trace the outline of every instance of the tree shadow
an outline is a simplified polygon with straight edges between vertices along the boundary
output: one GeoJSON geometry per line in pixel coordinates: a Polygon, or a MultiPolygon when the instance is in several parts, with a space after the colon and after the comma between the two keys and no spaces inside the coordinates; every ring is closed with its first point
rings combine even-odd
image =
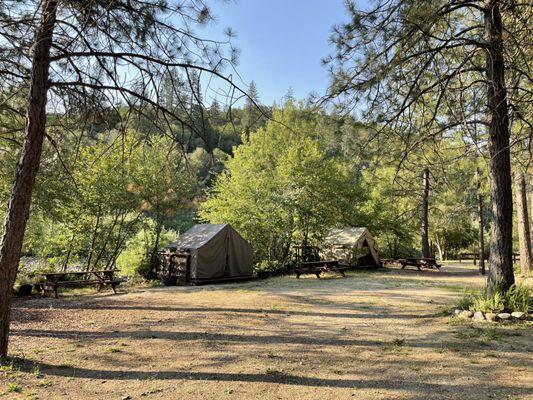
{"type": "Polygon", "coordinates": [[[340,379],[312,377],[281,372],[263,373],[204,372],[187,370],[161,371],[150,371],[93,369],[74,367],[63,367],[42,362],[30,362],[23,360],[15,360],[17,367],[22,371],[30,373],[38,368],[41,373],[48,376],[105,380],[172,380],[210,382],[228,382],[267,383],[322,388],[378,389],[397,390],[409,392],[413,395],[410,399],[427,399],[428,394],[453,392],[478,396],[486,393],[511,392],[515,395],[532,394],[531,389],[526,387],[514,387],[498,385],[494,385],[489,382],[484,382],[465,384],[432,382],[428,379],[413,380],[409,379],[396,380],[382,379],[340,379]]]}

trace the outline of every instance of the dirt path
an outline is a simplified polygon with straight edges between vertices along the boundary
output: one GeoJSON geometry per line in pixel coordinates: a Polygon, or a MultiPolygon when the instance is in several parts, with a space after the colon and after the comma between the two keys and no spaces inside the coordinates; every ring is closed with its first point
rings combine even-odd
{"type": "Polygon", "coordinates": [[[533,399],[533,371],[531,360],[533,329],[525,324],[502,327],[486,324],[459,323],[442,314],[443,306],[452,302],[466,286],[477,286],[483,283],[473,270],[446,266],[443,272],[423,272],[389,269],[371,273],[352,273],[345,279],[333,277],[326,279],[286,277],[248,283],[200,287],[182,287],[139,290],[116,296],[18,300],[15,304],[11,346],[12,355],[26,359],[4,367],[0,375],[0,398],[79,399],[329,399],[533,399]]]}

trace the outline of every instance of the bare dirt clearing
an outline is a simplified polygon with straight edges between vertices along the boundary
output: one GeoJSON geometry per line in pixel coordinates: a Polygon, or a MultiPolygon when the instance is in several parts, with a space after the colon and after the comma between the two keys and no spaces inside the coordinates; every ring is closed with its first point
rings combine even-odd
{"type": "Polygon", "coordinates": [[[442,272],[387,269],[375,272],[350,273],[347,278],[284,277],[246,283],[199,287],[181,287],[134,290],[118,296],[92,296],[18,300],[14,304],[10,354],[26,360],[15,360],[13,367],[5,365],[0,372],[0,398],[81,399],[333,399],[533,399],[533,371],[531,360],[533,332],[530,324],[499,326],[489,324],[453,321],[442,312],[444,306],[454,301],[466,286],[480,286],[483,280],[470,268],[445,266],[442,272]]]}

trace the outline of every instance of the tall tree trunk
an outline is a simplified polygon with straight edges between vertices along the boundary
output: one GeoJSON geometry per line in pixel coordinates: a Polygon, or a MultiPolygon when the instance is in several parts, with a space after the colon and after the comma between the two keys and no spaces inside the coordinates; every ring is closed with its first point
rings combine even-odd
{"type": "Polygon", "coordinates": [[[0,247],[0,358],[7,358],[11,302],[13,285],[16,277],[27,222],[29,215],[30,205],[36,177],[39,168],[46,123],[46,109],[51,45],[53,32],[56,21],[57,0],[47,0],[42,3],[42,14],[35,41],[30,80],[25,138],[15,176],[4,224],[4,231],[0,247]]]}
{"type": "Polygon", "coordinates": [[[484,254],[485,254],[484,231],[484,222],[483,197],[481,191],[481,181],[479,168],[476,167],[476,179],[477,201],[478,225],[479,265],[479,273],[484,276],[486,272],[485,265],[485,259],[484,254]]]}
{"type": "Polygon", "coordinates": [[[421,229],[422,251],[422,257],[426,258],[430,257],[429,234],[429,192],[430,188],[429,183],[429,169],[425,167],[423,174],[423,184],[422,207],[422,222],[421,229]]]}
{"type": "MultiPolygon", "coordinates": [[[[529,193],[530,203],[529,211],[533,214],[533,184],[529,179],[528,184],[527,193],[529,193]]],[[[531,216],[530,221],[530,248],[533,256],[533,216],[531,216]]]]}
{"type": "Polygon", "coordinates": [[[434,235],[436,236],[436,240],[435,242],[439,253],[439,257],[440,261],[444,261],[445,259],[444,245],[443,244],[440,240],[438,235],[434,235]]]}
{"type": "Polygon", "coordinates": [[[163,228],[162,214],[158,209],[156,212],[156,226],[155,233],[156,233],[150,257],[150,270],[154,277],[157,273],[159,265],[159,259],[157,251],[158,251],[162,230],[163,228]]]}
{"type": "Polygon", "coordinates": [[[505,291],[515,282],[512,261],[512,233],[513,211],[511,170],[509,142],[509,121],[505,82],[504,78],[505,68],[503,53],[504,53],[502,34],[503,29],[500,8],[501,0],[485,0],[485,11],[484,16],[486,43],[486,67],[489,123],[488,134],[488,145],[490,157],[489,168],[492,205],[492,214],[490,252],[490,268],[487,282],[489,293],[493,293],[497,289],[505,291]]]}
{"type": "Polygon", "coordinates": [[[526,183],[524,175],[521,171],[517,171],[515,175],[516,187],[517,226],[519,242],[520,264],[522,274],[526,275],[531,271],[532,265],[532,258],[530,242],[531,238],[528,214],[526,183]]]}

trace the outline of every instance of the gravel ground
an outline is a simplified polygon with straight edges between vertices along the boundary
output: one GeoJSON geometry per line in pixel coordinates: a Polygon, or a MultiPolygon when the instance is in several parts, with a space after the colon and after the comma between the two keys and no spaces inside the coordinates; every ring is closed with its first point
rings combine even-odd
{"type": "Polygon", "coordinates": [[[17,299],[14,304],[11,343],[12,365],[4,365],[0,372],[0,398],[41,399],[269,399],[533,399],[532,324],[524,323],[504,326],[486,323],[461,322],[448,316],[445,309],[468,287],[482,286],[483,281],[472,268],[446,265],[441,272],[387,269],[374,272],[351,272],[347,278],[284,277],[238,284],[144,289],[130,288],[115,296],[105,293],[64,294],[60,299],[43,298],[17,299]]]}

